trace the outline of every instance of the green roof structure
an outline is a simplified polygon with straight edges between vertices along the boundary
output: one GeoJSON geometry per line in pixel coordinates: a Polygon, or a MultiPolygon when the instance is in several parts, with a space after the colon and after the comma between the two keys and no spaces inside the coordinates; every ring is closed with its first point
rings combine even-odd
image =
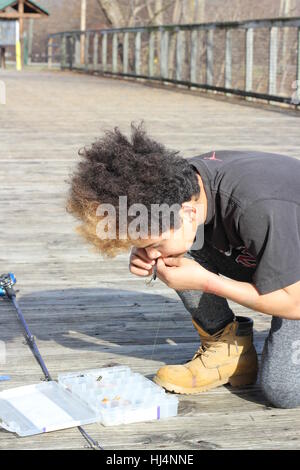
{"type": "MultiPolygon", "coordinates": [[[[12,22],[16,23],[15,32],[16,58],[16,66],[17,70],[22,70],[22,66],[24,59],[24,20],[31,19],[41,19],[50,16],[49,12],[34,1],[30,0],[0,0],[0,22],[2,26],[1,36],[0,39],[2,43],[1,46],[2,56],[4,48],[4,55],[5,53],[5,46],[11,45],[12,40],[11,38],[14,33],[10,30],[10,38],[8,25],[12,22]]],[[[5,60],[4,65],[5,67],[5,60]]]]}
{"type": "MultiPolygon", "coordinates": [[[[24,0],[24,14],[41,14],[49,16],[49,12],[43,7],[34,1],[30,0],[24,0]]],[[[18,11],[18,0],[0,0],[0,17],[1,19],[1,14],[6,8],[10,7],[17,11],[18,11]]]]}

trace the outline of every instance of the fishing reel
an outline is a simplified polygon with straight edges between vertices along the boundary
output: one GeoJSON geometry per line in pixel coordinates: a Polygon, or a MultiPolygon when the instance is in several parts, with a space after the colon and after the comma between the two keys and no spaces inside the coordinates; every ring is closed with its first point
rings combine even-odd
{"type": "Polygon", "coordinates": [[[4,297],[11,291],[13,287],[16,283],[16,278],[13,273],[7,273],[9,274],[4,274],[0,275],[0,297],[4,297]]]}

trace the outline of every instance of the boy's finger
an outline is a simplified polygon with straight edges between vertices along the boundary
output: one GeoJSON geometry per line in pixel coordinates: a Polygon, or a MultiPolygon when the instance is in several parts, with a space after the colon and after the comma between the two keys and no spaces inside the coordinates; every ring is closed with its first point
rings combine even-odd
{"type": "Polygon", "coordinates": [[[149,264],[154,264],[154,260],[153,260],[148,257],[146,252],[145,249],[139,249],[133,254],[136,256],[140,258],[144,261],[149,264]]]}
{"type": "Polygon", "coordinates": [[[149,263],[144,262],[141,258],[134,256],[133,256],[130,264],[135,266],[149,270],[152,268],[152,265],[149,263]]]}
{"type": "Polygon", "coordinates": [[[158,258],[157,258],[156,262],[157,268],[157,272],[162,274],[164,273],[166,269],[165,264],[162,258],[160,257],[158,258]]]}
{"type": "Polygon", "coordinates": [[[130,272],[135,275],[139,276],[143,276],[144,277],[149,276],[150,272],[147,270],[146,270],[132,266],[130,269],[130,272]]]}
{"type": "Polygon", "coordinates": [[[168,258],[164,258],[163,260],[166,266],[180,266],[180,259],[176,257],[166,257],[168,258]]]}

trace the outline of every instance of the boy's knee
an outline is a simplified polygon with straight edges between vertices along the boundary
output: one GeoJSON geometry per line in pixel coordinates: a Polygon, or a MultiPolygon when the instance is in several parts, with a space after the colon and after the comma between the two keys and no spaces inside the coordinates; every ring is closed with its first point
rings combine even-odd
{"type": "Polygon", "coordinates": [[[201,296],[202,295],[196,292],[197,291],[192,291],[186,290],[184,291],[176,291],[176,292],[184,304],[186,309],[190,312],[192,316],[196,315],[199,309],[199,304],[201,296]]]}
{"type": "Polygon", "coordinates": [[[271,331],[266,339],[262,353],[260,368],[260,384],[265,397],[272,405],[278,408],[295,408],[300,407],[300,362],[294,357],[293,350],[293,341],[295,337],[299,337],[300,331],[300,322],[285,320],[278,317],[272,317],[271,331]]]}
{"type": "Polygon", "coordinates": [[[287,381],[282,378],[282,376],[280,382],[271,376],[265,377],[262,373],[261,378],[261,388],[264,395],[268,402],[270,402],[274,407],[279,408],[290,409],[300,407],[300,383],[295,383],[292,379],[292,377],[287,377],[287,381]]]}

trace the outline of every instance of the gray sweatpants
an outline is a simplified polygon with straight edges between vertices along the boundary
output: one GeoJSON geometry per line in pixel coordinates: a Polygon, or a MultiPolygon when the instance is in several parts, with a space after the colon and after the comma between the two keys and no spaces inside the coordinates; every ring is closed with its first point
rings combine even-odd
{"type": "MultiPolygon", "coordinates": [[[[264,344],[259,373],[261,388],[266,398],[273,406],[283,408],[292,408],[300,406],[300,321],[283,319],[273,316],[270,330],[264,344]]],[[[234,319],[234,314],[230,308],[226,299],[200,291],[192,290],[176,291],[195,321],[207,332],[212,334],[225,326],[234,319]]],[[[234,257],[224,255],[206,243],[201,250],[187,252],[184,256],[195,260],[208,270],[217,274],[221,274],[232,279],[247,282],[252,282],[252,276],[255,268],[249,268],[235,262],[234,257]]]]}

